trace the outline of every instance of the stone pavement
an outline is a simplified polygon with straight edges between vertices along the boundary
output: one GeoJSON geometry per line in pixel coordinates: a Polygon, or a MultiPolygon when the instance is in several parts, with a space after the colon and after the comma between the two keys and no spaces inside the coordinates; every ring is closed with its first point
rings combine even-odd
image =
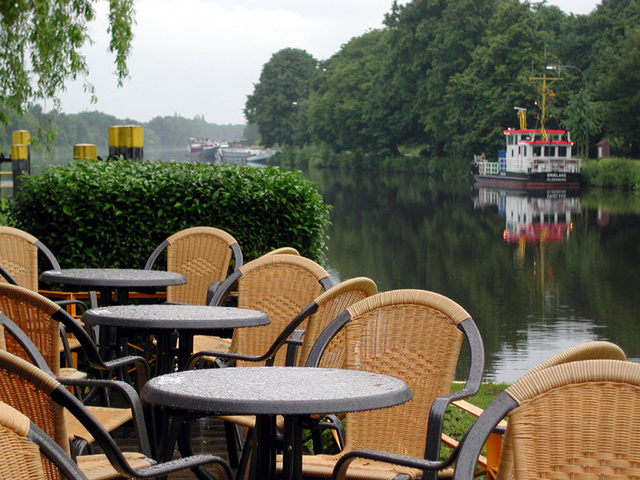
{"type": "MultiPolygon", "coordinates": [[[[216,455],[228,460],[227,450],[223,424],[221,420],[214,418],[203,418],[193,422],[192,427],[193,448],[195,453],[208,453],[216,455]]],[[[138,451],[137,444],[132,428],[125,428],[114,431],[114,437],[117,443],[123,450],[138,451]]],[[[172,480],[193,479],[197,478],[191,471],[187,471],[171,474],[168,478],[172,480]]],[[[179,458],[177,454],[174,458],[179,458]]]]}

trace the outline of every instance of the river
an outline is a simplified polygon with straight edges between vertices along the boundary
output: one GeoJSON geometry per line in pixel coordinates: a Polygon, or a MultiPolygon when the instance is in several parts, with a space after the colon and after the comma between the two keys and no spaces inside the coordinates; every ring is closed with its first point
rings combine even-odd
{"type": "MultiPolygon", "coordinates": [[[[408,288],[427,289],[448,296],[466,309],[478,324],[486,349],[485,380],[510,383],[548,357],[570,346],[596,339],[608,340],[620,345],[631,359],[640,360],[640,197],[611,192],[601,195],[588,190],[573,196],[563,191],[552,191],[540,197],[497,190],[475,189],[468,181],[442,182],[416,175],[328,170],[304,171],[305,176],[315,183],[325,202],[332,206],[326,265],[335,281],[366,275],[376,282],[380,291],[408,288]]],[[[167,159],[183,160],[184,152],[169,152],[167,159]]],[[[463,377],[466,362],[464,358],[459,376],[463,377]]]]}
{"type": "Polygon", "coordinates": [[[328,268],[337,281],[364,275],[376,281],[380,291],[405,288],[427,289],[448,296],[466,309],[478,324],[486,349],[485,380],[511,383],[546,358],[568,347],[591,340],[609,340],[621,346],[633,360],[640,358],[640,241],[640,202],[635,196],[582,194],[574,195],[561,190],[535,197],[522,193],[473,188],[468,182],[444,183],[414,175],[326,170],[312,170],[304,174],[316,184],[326,203],[332,206],[327,258],[328,268]]]}

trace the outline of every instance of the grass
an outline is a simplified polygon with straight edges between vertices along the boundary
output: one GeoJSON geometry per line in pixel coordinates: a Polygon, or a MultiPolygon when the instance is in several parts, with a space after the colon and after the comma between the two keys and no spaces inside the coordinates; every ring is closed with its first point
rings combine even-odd
{"type": "MultiPolygon", "coordinates": [[[[450,404],[445,415],[443,432],[457,440],[461,440],[464,435],[475,421],[476,417],[450,404]]],[[[508,384],[496,383],[483,383],[477,395],[466,399],[470,403],[484,409],[501,393],[509,386],[508,384]]],[[[452,392],[459,391],[464,385],[456,382],[452,386],[452,392]]],[[[444,446],[442,454],[446,457],[452,450],[444,446]]]]}

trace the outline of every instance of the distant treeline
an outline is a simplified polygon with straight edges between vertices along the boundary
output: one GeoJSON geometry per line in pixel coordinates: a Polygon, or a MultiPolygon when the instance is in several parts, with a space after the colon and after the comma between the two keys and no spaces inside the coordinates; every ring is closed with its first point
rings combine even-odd
{"type": "Polygon", "coordinates": [[[483,151],[494,157],[505,141],[502,129],[519,125],[514,107],[527,108],[530,128],[540,123],[534,101],[540,97],[530,77],[562,77],[550,87],[555,93],[547,99],[549,117],[546,127],[570,129],[579,156],[588,143],[590,158],[595,155],[597,141],[608,140],[613,155],[639,157],[640,149],[640,0],[603,0],[589,15],[569,15],[543,1],[495,0],[413,0],[401,5],[394,1],[382,27],[347,41],[329,60],[317,60],[304,50],[289,48],[276,53],[263,67],[261,76],[245,106],[246,120],[257,125],[264,145],[296,146],[327,145],[335,152],[398,153],[409,147],[420,147],[421,154],[465,156],[483,151]]]}
{"type": "Polygon", "coordinates": [[[108,132],[110,126],[131,124],[144,126],[144,148],[154,149],[186,147],[189,137],[202,137],[217,141],[225,141],[232,142],[244,139],[251,141],[255,139],[246,139],[245,134],[246,125],[218,125],[207,122],[203,117],[197,116],[191,120],[177,115],[153,118],[150,122],[141,122],[128,118],[122,119],[96,111],[71,114],[52,112],[44,113],[40,106],[36,105],[22,117],[16,114],[10,116],[10,125],[0,127],[0,143],[3,152],[8,154],[11,143],[11,135],[13,130],[29,130],[33,135],[42,128],[44,142],[49,137],[49,146],[53,148],[67,148],[72,145],[83,143],[95,144],[102,151],[108,147],[108,132]]]}

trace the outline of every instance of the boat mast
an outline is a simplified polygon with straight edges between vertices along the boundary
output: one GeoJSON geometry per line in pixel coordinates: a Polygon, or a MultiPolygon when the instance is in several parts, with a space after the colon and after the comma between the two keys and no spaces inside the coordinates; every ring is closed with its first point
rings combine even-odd
{"type": "Polygon", "coordinates": [[[535,81],[537,86],[537,90],[541,97],[541,102],[536,102],[541,110],[540,115],[540,132],[542,141],[546,141],[547,139],[545,127],[545,123],[547,118],[547,98],[555,99],[555,94],[553,91],[547,92],[548,87],[557,81],[563,79],[559,77],[548,78],[544,73],[542,77],[531,77],[531,80],[535,81]]]}

